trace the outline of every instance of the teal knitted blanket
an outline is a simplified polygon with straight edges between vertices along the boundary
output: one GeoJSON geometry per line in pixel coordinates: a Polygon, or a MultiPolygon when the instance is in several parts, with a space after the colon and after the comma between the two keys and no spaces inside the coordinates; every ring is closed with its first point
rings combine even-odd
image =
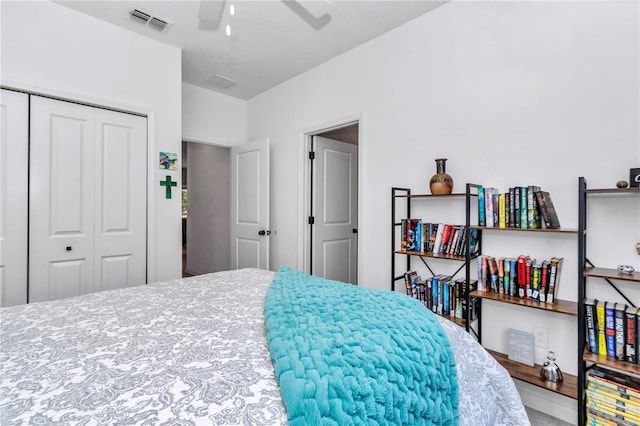
{"type": "Polygon", "coordinates": [[[458,425],[458,389],[454,359],[448,339],[434,315],[417,301],[399,293],[364,288],[311,276],[282,266],[270,286],[265,299],[265,321],[270,352],[290,425],[420,425],[425,424],[458,425]]]}

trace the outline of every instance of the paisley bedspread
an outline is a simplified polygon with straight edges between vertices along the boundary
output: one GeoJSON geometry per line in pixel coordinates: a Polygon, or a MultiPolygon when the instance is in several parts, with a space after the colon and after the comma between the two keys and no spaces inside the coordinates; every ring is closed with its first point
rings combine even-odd
{"type": "MultiPolygon", "coordinates": [[[[251,269],[244,269],[86,295],[68,299],[0,309],[0,425],[24,424],[91,425],[97,424],[246,425],[286,424],[287,420],[266,341],[263,311],[265,294],[274,276],[273,272],[251,269]]],[[[513,382],[505,371],[462,329],[444,319],[439,319],[448,336],[454,353],[459,384],[460,425],[527,425],[528,421],[513,382]]]]}

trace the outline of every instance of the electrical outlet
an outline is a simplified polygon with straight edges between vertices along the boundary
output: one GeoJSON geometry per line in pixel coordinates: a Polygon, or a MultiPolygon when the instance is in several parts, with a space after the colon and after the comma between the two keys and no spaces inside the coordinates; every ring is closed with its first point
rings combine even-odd
{"type": "Polygon", "coordinates": [[[534,342],[536,347],[548,348],[548,329],[549,328],[537,325],[533,325],[534,342]]]}

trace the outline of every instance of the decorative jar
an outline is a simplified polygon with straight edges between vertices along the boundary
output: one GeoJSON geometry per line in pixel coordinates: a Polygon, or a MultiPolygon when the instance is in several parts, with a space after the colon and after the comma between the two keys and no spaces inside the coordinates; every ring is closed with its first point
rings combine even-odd
{"type": "Polygon", "coordinates": [[[436,164],[437,173],[431,177],[430,182],[430,188],[431,194],[436,195],[444,195],[452,193],[453,185],[453,180],[451,176],[446,173],[446,158],[439,158],[435,160],[436,164]]]}

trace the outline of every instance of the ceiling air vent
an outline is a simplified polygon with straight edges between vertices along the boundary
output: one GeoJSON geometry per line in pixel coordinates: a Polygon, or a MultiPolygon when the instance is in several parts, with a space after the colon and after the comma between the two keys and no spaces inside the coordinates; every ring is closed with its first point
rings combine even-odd
{"type": "Polygon", "coordinates": [[[205,81],[204,84],[217,88],[222,89],[226,89],[239,83],[226,77],[216,74],[213,77],[205,81]]]}
{"type": "Polygon", "coordinates": [[[132,8],[129,12],[128,17],[133,21],[137,22],[162,33],[167,32],[171,25],[171,22],[154,16],[147,12],[139,8],[132,8]]]}

